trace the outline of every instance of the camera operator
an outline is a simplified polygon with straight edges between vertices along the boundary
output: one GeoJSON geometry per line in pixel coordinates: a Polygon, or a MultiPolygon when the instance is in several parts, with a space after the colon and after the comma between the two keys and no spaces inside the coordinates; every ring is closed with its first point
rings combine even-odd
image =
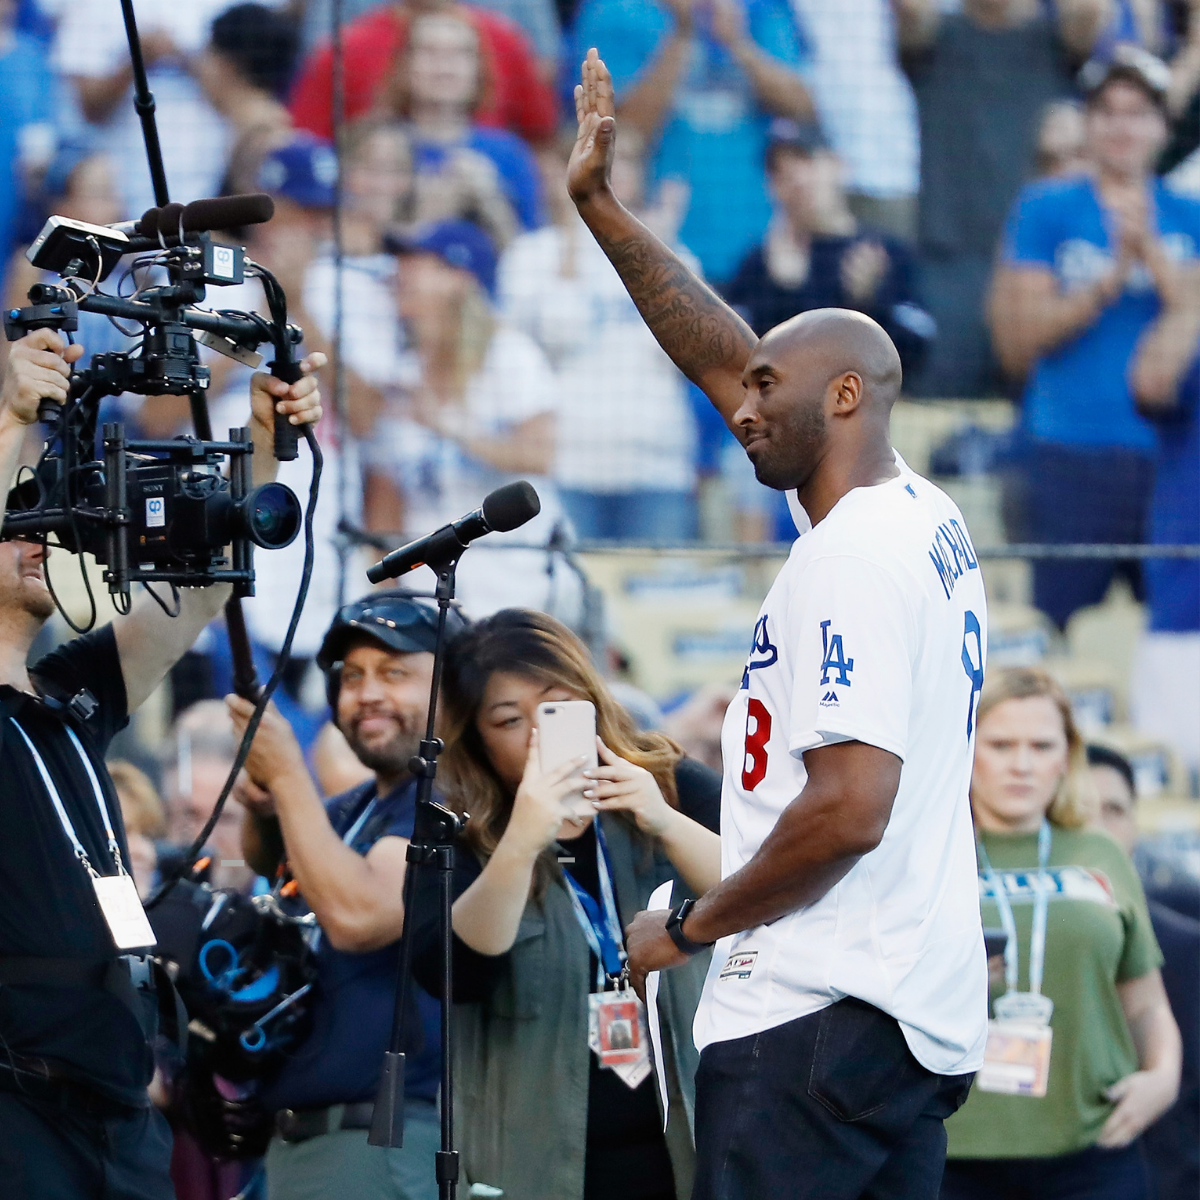
{"type": "MultiPolygon", "coordinates": [[[[230,593],[226,586],[183,591],[173,620],[147,595],[110,623],[57,649],[27,669],[29,647],[55,607],[44,573],[47,550],[41,543],[0,541],[0,741],[4,778],[0,816],[0,1180],[24,1200],[163,1200],[174,1195],[168,1173],[171,1141],[163,1118],[152,1109],[147,1091],[153,1067],[150,1044],[155,1003],[146,959],[119,954],[99,898],[104,877],[128,874],[129,855],[116,793],[103,761],[108,743],[213,618],[230,593]]],[[[42,398],[65,402],[71,367],[84,353],[45,328],[13,343],[0,399],[0,482],[6,494],[16,474],[25,437],[42,398]]],[[[314,423],[322,414],[315,380],[307,377],[292,386],[260,374],[250,385],[255,484],[273,478],[273,413],[289,413],[293,423],[314,423]]],[[[323,364],[315,355],[304,363],[306,374],[323,364]]]]}
{"type": "MultiPolygon", "coordinates": [[[[294,879],[321,927],[311,1033],[259,1097],[276,1115],[276,1131],[266,1157],[269,1200],[315,1200],[344,1195],[360,1200],[435,1200],[434,1156],[440,1144],[435,1103],[440,1073],[439,1011],[430,997],[414,990],[423,1043],[408,1056],[406,1074],[406,1128],[404,1148],[382,1151],[367,1144],[375,1093],[391,1027],[400,937],[404,922],[403,890],[407,847],[413,831],[417,784],[407,765],[417,752],[427,718],[437,630],[437,610],[399,592],[380,592],[341,609],[326,635],[316,660],[326,673],[335,722],[359,760],[375,775],[323,805],[289,725],[273,708],[267,712],[246,765],[251,780],[270,795],[244,788],[243,800],[251,810],[243,831],[245,860],[263,874],[274,875],[281,843],[294,879]]],[[[232,696],[227,701],[240,734],[252,712],[249,703],[232,696]]]]}

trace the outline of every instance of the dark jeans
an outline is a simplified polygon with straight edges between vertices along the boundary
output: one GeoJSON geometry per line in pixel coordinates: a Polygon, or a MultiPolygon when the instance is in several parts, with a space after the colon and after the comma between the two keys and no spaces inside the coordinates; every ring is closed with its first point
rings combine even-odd
{"type": "Polygon", "coordinates": [[[24,1200],[172,1200],[175,1194],[169,1174],[171,1135],[164,1117],[154,1108],[121,1110],[121,1115],[101,1116],[76,1111],[51,1101],[4,1092],[0,1093],[0,1175],[6,1195],[24,1200]]]}
{"type": "Polygon", "coordinates": [[[1147,1172],[1139,1142],[1128,1147],[1114,1150],[1093,1147],[1064,1156],[1022,1159],[964,1159],[947,1162],[940,1200],[1149,1200],[1150,1194],[1147,1172]]]}
{"type": "Polygon", "coordinates": [[[847,998],[819,1012],[751,1036],[710,1045],[703,1051],[697,1078],[696,1120],[697,1168],[694,1200],[937,1200],[947,1148],[943,1122],[964,1103],[973,1075],[941,1076],[927,1070],[912,1057],[897,1021],[862,1001],[847,998]]]}
{"type": "MultiPolygon", "coordinates": [[[[1149,502],[1153,487],[1153,463],[1145,453],[1119,448],[1055,445],[1030,442],[1008,498],[1011,537],[1018,541],[1049,543],[1140,543],[1146,539],[1149,502]]],[[[1076,609],[1101,602],[1115,573],[1127,575],[1138,599],[1142,597],[1141,571],[1136,560],[1043,560],[1033,563],[1033,602],[1062,628],[1076,609]]]]}

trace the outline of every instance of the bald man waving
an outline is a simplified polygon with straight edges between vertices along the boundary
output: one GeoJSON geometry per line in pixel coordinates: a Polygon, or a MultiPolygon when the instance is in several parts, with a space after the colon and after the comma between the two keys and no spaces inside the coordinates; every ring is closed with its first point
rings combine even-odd
{"type": "Polygon", "coordinates": [[[987,1032],[987,982],[969,801],[975,709],[983,678],[987,607],[978,561],[960,511],[942,491],[907,469],[889,444],[889,415],[902,383],[899,357],[886,332],[864,315],[836,309],[805,312],[760,339],[614,198],[608,179],[616,134],[610,76],[593,49],[575,93],[580,132],[569,169],[570,195],[662,347],[711,400],[746,450],[760,483],[785,492],[801,534],[761,608],[740,689],[723,727],[722,882],[672,911],[641,913],[625,934],[635,981],[717,943],[694,1028],[700,1050],[695,1125],[698,1167],[693,1200],[936,1198],[946,1154],[942,1122],[960,1105],[983,1058],[987,1032]]]}

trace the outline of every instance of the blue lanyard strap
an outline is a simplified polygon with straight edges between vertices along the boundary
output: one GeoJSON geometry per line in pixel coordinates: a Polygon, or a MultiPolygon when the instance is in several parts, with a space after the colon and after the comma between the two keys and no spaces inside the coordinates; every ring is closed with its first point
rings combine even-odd
{"type": "Polygon", "coordinates": [[[606,975],[615,978],[621,974],[626,959],[620,923],[616,908],[606,841],[598,817],[593,822],[597,845],[597,865],[603,911],[591,894],[574,879],[568,870],[564,870],[568,891],[576,917],[591,950],[597,959],[597,987],[603,988],[606,975]]]}
{"type": "Polygon", "coordinates": [[[365,807],[363,811],[350,828],[343,836],[342,840],[347,847],[353,848],[354,841],[365,825],[375,809],[379,796],[374,796],[365,807]]]}
{"type": "MultiPolygon", "coordinates": [[[[1052,838],[1052,830],[1048,821],[1043,820],[1038,837],[1038,872],[1034,887],[1035,896],[1030,947],[1029,985],[1031,993],[1040,994],[1042,990],[1049,897],[1051,889],[1047,868],[1052,838]]],[[[1013,911],[1004,886],[991,864],[983,844],[980,840],[977,845],[979,859],[992,896],[997,906],[1002,926],[1007,936],[1005,952],[1006,986],[1008,992],[1014,992],[1018,989],[1019,966],[1019,949],[1013,911]]]]}

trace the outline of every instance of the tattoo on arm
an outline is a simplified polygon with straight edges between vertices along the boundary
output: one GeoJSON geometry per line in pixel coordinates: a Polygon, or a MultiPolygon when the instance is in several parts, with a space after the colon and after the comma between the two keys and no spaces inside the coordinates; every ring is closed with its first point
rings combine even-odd
{"type": "Polygon", "coordinates": [[[660,241],[643,227],[628,237],[609,238],[596,231],[597,239],[619,274],[643,318],[666,353],[689,379],[702,387],[713,372],[732,375],[738,380],[757,339],[748,325],[660,241]]]}

